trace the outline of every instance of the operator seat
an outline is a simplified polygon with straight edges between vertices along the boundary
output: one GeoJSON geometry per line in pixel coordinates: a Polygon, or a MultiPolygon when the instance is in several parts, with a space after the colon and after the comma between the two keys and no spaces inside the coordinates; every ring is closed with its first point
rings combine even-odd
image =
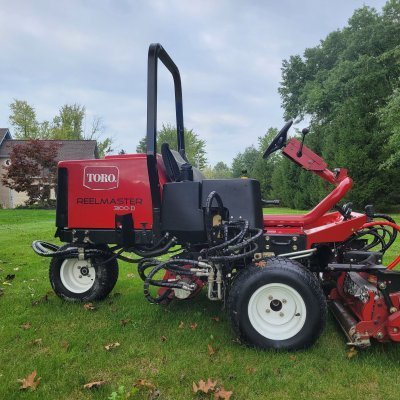
{"type": "Polygon", "coordinates": [[[201,182],[205,178],[199,169],[191,165],[179,152],[175,150],[171,150],[168,143],[163,143],[161,146],[161,153],[162,157],[165,167],[167,175],[171,182],[178,182],[182,181],[182,169],[188,166],[192,166],[193,175],[193,181],[197,182],[201,182]]]}

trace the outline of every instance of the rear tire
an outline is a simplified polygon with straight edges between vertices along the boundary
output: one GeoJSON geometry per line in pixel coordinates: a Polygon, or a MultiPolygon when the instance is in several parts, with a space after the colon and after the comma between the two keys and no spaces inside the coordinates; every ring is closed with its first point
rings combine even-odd
{"type": "Polygon", "coordinates": [[[264,349],[270,348],[288,350],[296,350],[306,348],[314,344],[322,332],[326,322],[327,308],[326,299],[317,279],[313,274],[297,262],[277,257],[266,259],[266,267],[251,266],[241,272],[234,281],[229,295],[228,308],[233,328],[240,339],[247,344],[264,349]]]}
{"type": "MultiPolygon", "coordinates": [[[[61,298],[68,301],[88,301],[101,300],[107,297],[114,287],[118,278],[118,264],[116,260],[112,260],[106,264],[100,265],[96,264],[107,260],[103,257],[97,257],[91,260],[79,260],[76,258],[58,258],[54,257],[50,263],[49,276],[51,285],[55,293],[61,298]]],[[[66,245],[59,249],[64,250],[72,246],[66,245]]]]}

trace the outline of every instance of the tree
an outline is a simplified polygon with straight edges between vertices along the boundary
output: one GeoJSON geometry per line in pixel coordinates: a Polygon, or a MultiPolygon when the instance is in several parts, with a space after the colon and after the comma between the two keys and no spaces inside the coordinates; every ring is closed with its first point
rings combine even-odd
{"type": "Polygon", "coordinates": [[[29,198],[26,204],[31,205],[37,203],[41,205],[49,205],[50,201],[51,190],[55,188],[56,184],[57,163],[56,158],[59,146],[57,143],[45,143],[39,140],[30,140],[28,142],[14,146],[11,152],[10,157],[11,162],[9,166],[4,167],[5,173],[2,179],[2,183],[6,186],[18,192],[26,192],[29,198]]]}
{"type": "MultiPolygon", "coordinates": [[[[205,141],[199,138],[197,134],[192,131],[194,130],[188,130],[184,128],[185,150],[186,155],[190,163],[201,170],[207,167],[207,162],[205,146],[205,141]]],[[[165,125],[163,124],[161,129],[157,133],[157,142],[159,145],[163,143],[168,143],[171,149],[177,150],[177,138],[176,127],[169,125],[170,124],[165,125]]],[[[140,140],[136,150],[139,153],[146,153],[146,136],[140,140]]]]}
{"type": "Polygon", "coordinates": [[[207,179],[227,179],[232,178],[232,172],[228,165],[221,161],[217,163],[214,167],[208,166],[206,168],[202,169],[203,174],[205,175],[207,179]]]}
{"type": "Polygon", "coordinates": [[[36,119],[36,113],[33,107],[30,106],[26,101],[14,99],[13,103],[10,104],[10,108],[11,112],[9,119],[10,123],[14,130],[15,137],[18,139],[26,139],[30,138],[34,139],[38,138],[39,132],[39,127],[38,123],[36,119]]]}
{"type": "Polygon", "coordinates": [[[53,120],[53,131],[52,135],[53,139],[80,140],[84,138],[83,122],[85,117],[86,112],[85,107],[78,104],[74,104],[70,105],[66,104],[60,108],[59,113],[53,120]]]}
{"type": "MultiPolygon", "coordinates": [[[[398,106],[396,91],[399,87],[400,81],[399,44],[395,38],[400,37],[400,1],[392,0],[385,5],[381,14],[369,7],[363,7],[355,11],[345,28],[331,33],[314,48],[306,49],[303,56],[296,55],[283,62],[282,75],[283,79],[280,89],[286,116],[301,119],[307,115],[311,122],[311,132],[307,139],[307,144],[322,155],[329,165],[333,167],[339,166],[347,168],[355,183],[351,198],[357,208],[361,208],[364,204],[373,203],[379,208],[384,208],[399,201],[398,190],[392,190],[400,185],[400,177],[395,169],[382,170],[381,166],[396,162],[396,134],[399,121],[395,114],[398,106]]],[[[326,190],[324,182],[304,178],[301,172],[291,174],[287,166],[282,166],[291,181],[292,194],[287,193],[285,198],[295,200],[294,190],[300,189],[302,193],[297,196],[297,204],[302,208],[307,207],[313,198],[313,193],[322,193],[326,190]]],[[[280,168],[276,173],[283,174],[280,168]]]]}

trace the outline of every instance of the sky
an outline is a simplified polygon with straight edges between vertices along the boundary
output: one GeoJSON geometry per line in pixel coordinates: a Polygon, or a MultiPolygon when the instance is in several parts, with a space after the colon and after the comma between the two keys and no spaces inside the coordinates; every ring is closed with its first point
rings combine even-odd
{"type": "MultiPolygon", "coordinates": [[[[104,135],[113,137],[115,151],[123,149],[129,153],[134,153],[138,142],[146,134],[146,105],[147,53],[150,43],[160,42],[178,66],[182,77],[184,122],[186,128],[191,129],[205,140],[208,161],[212,166],[220,160],[230,165],[235,156],[251,145],[271,127],[279,128],[285,123],[278,89],[281,79],[281,61],[315,46],[331,32],[344,27],[354,10],[365,5],[381,10],[385,0],[279,0],[229,0],[126,0],[12,1],[0,0],[0,127],[9,127],[9,105],[14,99],[25,100],[34,107],[39,121],[52,120],[62,105],[78,103],[85,106],[87,111],[85,127],[88,132],[93,117],[101,117],[105,127],[104,135]]],[[[159,72],[158,125],[165,123],[175,124],[173,85],[171,77],[160,63],[159,72]]]]}

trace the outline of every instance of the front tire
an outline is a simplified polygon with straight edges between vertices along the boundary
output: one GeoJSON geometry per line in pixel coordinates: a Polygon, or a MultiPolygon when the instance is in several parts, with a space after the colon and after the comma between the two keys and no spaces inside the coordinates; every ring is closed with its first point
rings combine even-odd
{"type": "MultiPolygon", "coordinates": [[[[49,275],[51,285],[55,293],[61,298],[68,301],[88,301],[101,300],[107,297],[114,287],[118,278],[118,264],[116,260],[112,260],[105,264],[100,264],[106,260],[100,256],[90,260],[80,260],[77,258],[53,258],[50,264],[49,275]]],[[[71,247],[71,245],[66,245],[60,248],[61,251],[71,247]]]]}
{"type": "Polygon", "coordinates": [[[266,259],[266,267],[250,266],[241,272],[234,281],[229,296],[228,307],[233,327],[239,338],[246,343],[262,349],[272,348],[276,349],[295,350],[309,347],[316,341],[322,332],[325,325],[327,310],[326,300],[318,281],[314,275],[297,262],[277,257],[266,259]]]}

